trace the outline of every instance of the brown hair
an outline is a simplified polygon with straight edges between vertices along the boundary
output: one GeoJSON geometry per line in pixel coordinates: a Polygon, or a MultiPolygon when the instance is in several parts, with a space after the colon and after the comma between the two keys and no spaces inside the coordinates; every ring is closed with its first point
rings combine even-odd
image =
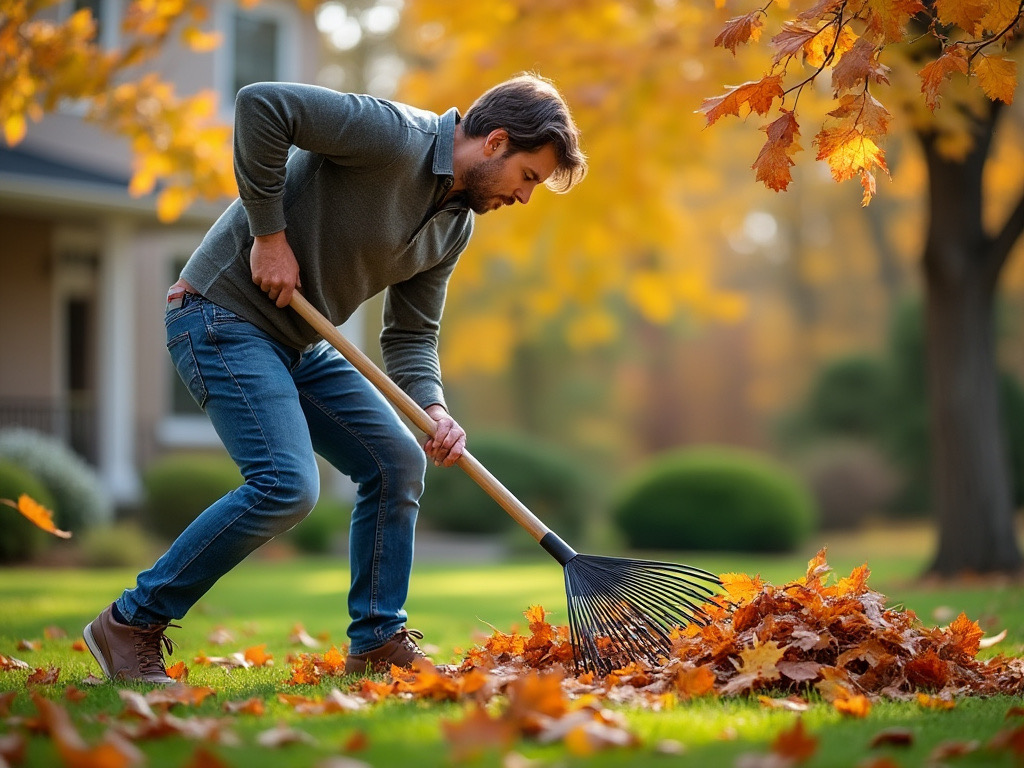
{"type": "Polygon", "coordinates": [[[587,171],[587,160],[579,145],[579,131],[573,120],[566,102],[550,80],[531,73],[524,73],[491,88],[477,99],[467,111],[461,122],[465,135],[475,137],[486,136],[493,130],[502,129],[508,132],[510,150],[532,152],[550,144],[555,151],[559,165],[544,184],[555,192],[566,192],[583,179],[587,171]]]}

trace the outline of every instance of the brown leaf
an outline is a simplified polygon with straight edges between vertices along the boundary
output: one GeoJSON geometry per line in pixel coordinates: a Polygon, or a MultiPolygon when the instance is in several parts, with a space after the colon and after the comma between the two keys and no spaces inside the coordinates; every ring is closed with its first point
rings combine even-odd
{"type": "Polygon", "coordinates": [[[795,724],[791,729],[780,732],[772,744],[772,752],[797,764],[804,762],[814,754],[818,745],[818,739],[810,735],[805,731],[802,718],[798,718],[795,724]]]}
{"type": "Polygon", "coordinates": [[[203,745],[199,745],[183,768],[230,768],[230,764],[221,759],[218,755],[203,745]]]}
{"type": "Polygon", "coordinates": [[[801,149],[797,139],[799,135],[799,127],[793,112],[782,109],[782,116],[763,128],[767,134],[768,138],[752,166],[756,171],[756,180],[764,183],[768,188],[778,191],[787,189],[792,179],[790,169],[795,163],[792,156],[801,149]]]}
{"type": "Polygon", "coordinates": [[[950,741],[942,742],[935,747],[929,755],[929,761],[934,764],[951,757],[961,757],[977,751],[980,746],[980,742],[976,740],[969,741],[950,741]]]}
{"type": "Polygon", "coordinates": [[[41,648],[41,641],[37,640],[21,639],[16,646],[17,650],[22,651],[39,651],[41,648]]]}
{"type": "Polygon", "coordinates": [[[10,709],[13,702],[17,695],[17,691],[8,691],[6,692],[0,692],[0,717],[7,718],[10,714],[10,709]]]}
{"type": "Polygon", "coordinates": [[[58,626],[52,625],[44,628],[43,632],[44,638],[48,640],[63,639],[68,637],[67,631],[58,626]]]}
{"type": "Polygon", "coordinates": [[[719,46],[730,49],[735,56],[737,46],[750,42],[756,42],[760,37],[764,13],[760,8],[743,16],[737,17],[728,21],[721,32],[714,40],[714,46],[719,46]]]}
{"type": "Polygon", "coordinates": [[[879,38],[882,44],[902,42],[906,27],[912,17],[925,11],[925,5],[919,0],[867,0],[865,5],[867,10],[866,17],[869,33],[879,38]]]}
{"type": "Polygon", "coordinates": [[[935,7],[939,20],[945,24],[958,26],[972,36],[980,35],[983,30],[982,21],[988,12],[991,4],[988,0],[935,0],[935,7]]]}
{"type": "Polygon", "coordinates": [[[903,747],[912,746],[914,742],[914,734],[912,730],[908,728],[896,727],[891,727],[878,732],[872,739],[869,745],[872,749],[882,746],[896,746],[903,747]]]}
{"type": "Polygon", "coordinates": [[[315,745],[316,741],[310,734],[290,727],[282,723],[274,728],[260,732],[257,736],[257,743],[261,746],[267,748],[279,748],[288,744],[301,743],[315,745]]]}
{"type": "Polygon", "coordinates": [[[145,758],[139,750],[111,731],[106,734],[103,741],[92,747],[88,746],[75,728],[66,710],[55,703],[33,692],[32,698],[43,724],[57,748],[65,765],[69,768],[126,768],[142,764],[145,758]]]}
{"type": "Polygon", "coordinates": [[[495,751],[504,752],[510,749],[516,737],[516,728],[507,718],[493,717],[479,704],[474,704],[466,716],[458,721],[442,720],[440,725],[443,736],[448,744],[452,761],[457,763],[474,760],[489,752],[495,751]]]}
{"type": "Polygon", "coordinates": [[[296,624],[293,628],[291,633],[288,639],[290,643],[302,645],[309,648],[317,648],[321,645],[317,640],[310,636],[302,624],[296,624]]]}
{"type": "Polygon", "coordinates": [[[968,75],[968,64],[964,49],[954,45],[946,48],[941,56],[923,67],[919,72],[922,83],[921,89],[925,96],[925,103],[932,111],[937,107],[939,99],[939,90],[945,80],[958,72],[964,75],[968,75]]]}
{"type": "Polygon", "coordinates": [[[840,57],[833,68],[832,87],[837,95],[844,90],[864,88],[869,83],[888,84],[888,67],[879,62],[879,49],[866,38],[861,37],[851,48],[840,57]]]}
{"type": "Polygon", "coordinates": [[[26,686],[41,685],[51,685],[56,684],[60,672],[60,668],[51,666],[46,668],[36,668],[33,673],[29,675],[26,681],[26,686]]]}
{"type": "Polygon", "coordinates": [[[0,654],[0,671],[18,670],[25,669],[31,669],[30,665],[22,660],[0,654]]]}
{"type": "Polygon", "coordinates": [[[24,760],[27,746],[27,740],[24,734],[16,732],[12,732],[0,735],[0,765],[7,766],[16,766],[22,764],[24,760]]]}
{"type": "Polygon", "coordinates": [[[802,22],[787,21],[782,25],[782,30],[772,38],[770,44],[776,51],[773,64],[778,65],[783,58],[795,56],[806,51],[806,46],[821,33],[818,28],[802,22]]]}

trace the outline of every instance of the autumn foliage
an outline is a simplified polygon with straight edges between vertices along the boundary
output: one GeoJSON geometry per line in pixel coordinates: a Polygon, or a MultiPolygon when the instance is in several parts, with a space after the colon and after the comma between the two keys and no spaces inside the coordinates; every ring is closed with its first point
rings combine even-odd
{"type": "MultiPolygon", "coordinates": [[[[864,191],[863,202],[867,204],[876,191],[875,172],[889,173],[881,142],[889,131],[893,115],[878,97],[884,87],[897,102],[910,100],[898,90],[906,83],[892,76],[894,69],[916,67],[920,98],[930,112],[937,108],[944,91],[953,89],[950,80],[970,80],[990,99],[1011,104],[1017,84],[1016,62],[1005,53],[1020,32],[1021,4],[999,0],[941,0],[925,3],[920,0],[820,0],[782,22],[768,43],[774,54],[768,70],[761,79],[730,88],[724,95],[704,100],[700,108],[710,126],[725,115],[770,114],[776,108],[780,115],[763,128],[768,138],[753,164],[757,179],[773,190],[785,190],[792,180],[793,156],[800,150],[797,105],[802,93],[828,69],[833,107],[812,139],[817,159],[826,161],[837,182],[859,176],[864,191]]],[[[739,47],[760,40],[774,2],[729,19],[713,43],[736,53],[739,47]]]]}

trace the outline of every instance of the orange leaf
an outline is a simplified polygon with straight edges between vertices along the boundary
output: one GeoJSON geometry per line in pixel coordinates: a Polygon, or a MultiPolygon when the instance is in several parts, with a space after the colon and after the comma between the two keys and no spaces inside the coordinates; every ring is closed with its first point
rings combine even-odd
{"type": "Polygon", "coordinates": [[[969,619],[965,613],[961,613],[948,627],[947,634],[955,648],[962,653],[972,657],[976,655],[980,648],[980,642],[984,634],[978,623],[969,619]]]}
{"type": "Polygon", "coordinates": [[[1000,100],[1007,104],[1012,104],[1017,84],[1016,62],[1000,56],[988,56],[981,54],[974,59],[972,66],[984,93],[992,100],[1000,100]]]}
{"type": "Polygon", "coordinates": [[[863,718],[867,716],[871,709],[871,704],[867,697],[863,695],[858,694],[837,698],[833,703],[833,707],[838,711],[843,714],[858,718],[863,718]]]}
{"type": "Polygon", "coordinates": [[[761,576],[752,577],[746,574],[730,573],[720,574],[719,578],[730,600],[735,603],[741,605],[750,601],[760,593],[764,586],[761,576]]]}
{"type": "Polygon", "coordinates": [[[782,116],[763,128],[769,137],[752,166],[756,171],[756,181],[762,181],[768,188],[778,191],[787,189],[792,179],[790,169],[795,163],[791,156],[801,149],[796,140],[799,135],[799,128],[794,113],[783,109],[782,116]]]}
{"type": "Polygon", "coordinates": [[[983,31],[982,20],[988,13],[991,4],[990,0],[936,0],[935,7],[939,20],[945,24],[958,26],[972,36],[978,35],[983,31]]]}
{"type": "Polygon", "coordinates": [[[737,46],[750,42],[756,42],[760,37],[764,14],[762,10],[757,9],[743,16],[737,17],[728,21],[721,32],[714,41],[714,46],[719,46],[730,49],[735,56],[737,46]]]}
{"type": "Polygon", "coordinates": [[[683,699],[687,699],[704,695],[713,692],[716,681],[716,677],[713,671],[705,666],[691,668],[683,668],[676,673],[675,680],[676,691],[683,699]]]}
{"type": "Polygon", "coordinates": [[[919,73],[922,83],[921,89],[925,96],[925,103],[932,111],[937,107],[939,98],[939,90],[943,82],[955,73],[968,74],[968,63],[963,49],[959,46],[951,46],[946,49],[942,55],[922,68],[919,73]]]}
{"type": "Polygon", "coordinates": [[[26,686],[39,685],[51,685],[56,684],[60,672],[60,668],[51,666],[46,668],[37,668],[26,678],[26,686]]]}
{"type": "Polygon", "coordinates": [[[183,768],[230,768],[229,764],[225,762],[218,756],[203,745],[199,745],[183,768]]]}
{"type": "Polygon", "coordinates": [[[733,88],[721,96],[705,99],[698,110],[707,116],[707,125],[711,125],[726,114],[739,116],[741,108],[745,106],[756,113],[763,115],[769,111],[774,100],[784,96],[782,85],[782,75],[769,75],[758,81],[749,81],[733,88]]]}
{"type": "Polygon", "coordinates": [[[165,668],[167,675],[173,679],[179,681],[184,681],[187,679],[189,671],[183,661],[179,661],[165,668]]]}
{"type": "Polygon", "coordinates": [[[933,696],[923,693],[917,693],[916,700],[919,706],[926,709],[943,710],[955,709],[956,703],[952,698],[944,698],[937,696],[933,696]]]}
{"type": "Polygon", "coordinates": [[[926,10],[924,4],[919,0],[866,0],[868,31],[879,37],[883,43],[894,43],[902,41],[906,26],[912,17],[926,10]]]}
{"type": "Polygon", "coordinates": [[[30,521],[38,527],[56,536],[67,539],[71,537],[71,533],[57,529],[52,520],[53,513],[32,499],[26,494],[22,494],[16,503],[6,499],[0,499],[0,502],[17,510],[30,521]]]}
{"type": "Polygon", "coordinates": [[[795,55],[806,50],[806,46],[821,33],[819,29],[804,23],[788,21],[783,24],[782,30],[771,39],[771,47],[777,50],[773,64],[777,65],[784,58],[795,55]]]}
{"type": "Polygon", "coordinates": [[[818,739],[806,733],[802,718],[798,718],[793,728],[780,732],[772,744],[772,752],[784,758],[794,764],[804,762],[814,754],[818,745],[818,739]]]}
{"type": "Polygon", "coordinates": [[[266,643],[250,647],[244,650],[244,659],[255,666],[270,666],[273,659],[273,655],[266,653],[266,643]]]}

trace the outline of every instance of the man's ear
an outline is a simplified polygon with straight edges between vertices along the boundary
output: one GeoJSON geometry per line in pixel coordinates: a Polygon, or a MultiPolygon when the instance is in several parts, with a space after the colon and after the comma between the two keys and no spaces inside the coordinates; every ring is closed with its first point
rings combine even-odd
{"type": "Polygon", "coordinates": [[[503,148],[508,143],[508,134],[506,130],[501,127],[490,132],[485,139],[483,151],[486,157],[490,157],[503,148]]]}

